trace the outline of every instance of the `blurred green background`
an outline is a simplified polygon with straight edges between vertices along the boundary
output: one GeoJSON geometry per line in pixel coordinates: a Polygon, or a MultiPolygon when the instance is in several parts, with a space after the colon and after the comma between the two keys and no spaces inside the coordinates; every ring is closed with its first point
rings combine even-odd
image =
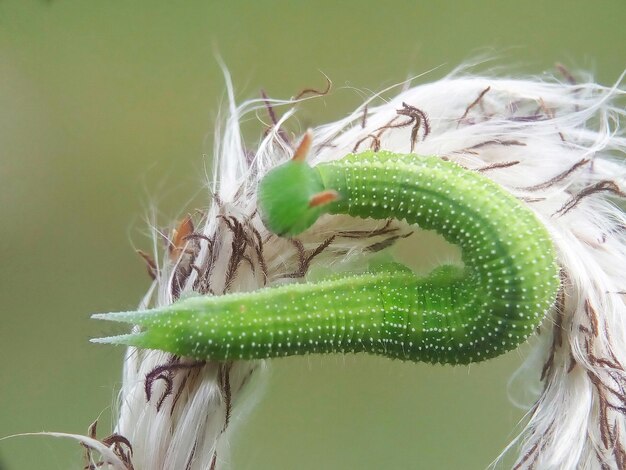
{"type": "MultiPolygon", "coordinates": [[[[417,81],[435,80],[465,60],[486,52],[512,73],[542,73],[558,61],[574,69],[590,69],[601,83],[613,83],[626,65],[626,1],[500,1],[296,2],[292,1],[234,2],[143,0],[128,1],[2,0],[0,4],[0,294],[2,303],[0,335],[0,436],[44,430],[83,433],[99,415],[102,436],[110,431],[111,406],[120,380],[122,349],[90,345],[88,338],[113,332],[107,326],[89,320],[90,313],[134,308],[149,282],[134,247],[149,248],[145,215],[155,203],[165,224],[187,208],[207,205],[207,195],[200,192],[210,156],[214,118],[224,98],[224,83],[214,55],[218,50],[232,73],[239,100],[256,97],[262,87],[273,97],[288,98],[302,88],[324,86],[323,71],[335,82],[333,94],[303,109],[298,118],[305,126],[339,118],[361,101],[359,94],[345,86],[374,91],[437,66],[443,67],[417,81]]],[[[528,351],[524,349],[483,365],[453,368],[399,363],[370,357],[288,359],[273,363],[269,384],[257,407],[239,427],[239,439],[231,443],[235,469],[353,469],[405,468],[480,469],[486,467],[508,441],[523,413],[511,405],[506,394],[506,382],[528,351]]],[[[51,438],[23,437],[0,441],[0,469],[81,468],[79,445],[51,438]]],[[[252,125],[250,135],[254,144],[261,126],[252,125]]]]}

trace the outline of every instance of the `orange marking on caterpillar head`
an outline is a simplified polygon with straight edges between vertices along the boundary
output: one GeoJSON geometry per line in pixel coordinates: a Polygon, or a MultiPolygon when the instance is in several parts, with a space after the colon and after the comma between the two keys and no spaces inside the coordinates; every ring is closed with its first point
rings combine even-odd
{"type": "Polygon", "coordinates": [[[309,207],[312,208],[321,206],[337,201],[340,197],[338,192],[334,190],[326,190],[312,196],[309,201],[309,207]]]}
{"type": "Polygon", "coordinates": [[[311,129],[308,129],[305,133],[303,137],[292,158],[292,161],[297,162],[304,162],[310,150],[313,138],[313,133],[311,129]]]}

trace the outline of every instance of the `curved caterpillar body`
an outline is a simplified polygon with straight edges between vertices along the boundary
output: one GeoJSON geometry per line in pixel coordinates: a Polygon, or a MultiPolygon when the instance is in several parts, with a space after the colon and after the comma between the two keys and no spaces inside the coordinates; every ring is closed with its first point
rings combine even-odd
{"type": "Polygon", "coordinates": [[[318,282],[267,288],[248,293],[186,299],[164,308],[145,311],[101,314],[94,317],[141,325],[139,333],[95,340],[169,351],[180,355],[219,360],[268,358],[315,353],[366,352],[405,360],[455,364],[482,361],[515,348],[530,335],[553,304],[559,284],[554,249],[547,231],[527,207],[490,180],[441,158],[397,154],[385,151],[360,153],[314,167],[295,159],[273,170],[260,182],[259,208],[267,228],[278,234],[293,235],[307,229],[323,212],[381,219],[396,218],[438,233],[461,248],[464,267],[444,266],[421,278],[402,265],[389,265],[364,274],[342,276],[318,282]]]}

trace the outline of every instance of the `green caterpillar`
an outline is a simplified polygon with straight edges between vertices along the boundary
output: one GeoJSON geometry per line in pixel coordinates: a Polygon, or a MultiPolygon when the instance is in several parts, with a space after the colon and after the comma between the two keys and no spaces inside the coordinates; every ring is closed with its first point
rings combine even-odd
{"type": "Polygon", "coordinates": [[[555,302],[559,279],[554,249],[547,231],[530,210],[488,178],[437,157],[367,151],[313,167],[304,162],[302,147],[294,159],[270,171],[260,183],[258,193],[259,209],[266,227],[275,234],[293,236],[309,228],[323,212],[379,219],[403,219],[426,230],[434,230],[461,248],[464,267],[444,266],[421,278],[399,263],[380,267],[363,274],[344,275],[318,282],[266,288],[251,292],[185,299],[167,307],[145,311],[98,314],[94,318],[132,323],[142,327],[138,333],[94,340],[168,351],[179,355],[216,360],[268,358],[319,353],[365,352],[405,360],[456,364],[482,361],[515,348],[531,334],[555,302]]]}

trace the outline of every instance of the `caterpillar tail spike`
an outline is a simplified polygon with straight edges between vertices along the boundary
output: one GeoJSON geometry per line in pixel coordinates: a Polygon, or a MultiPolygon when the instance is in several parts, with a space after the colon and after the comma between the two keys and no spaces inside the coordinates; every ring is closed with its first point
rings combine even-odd
{"type": "Polygon", "coordinates": [[[423,278],[401,265],[386,266],[361,274],[344,275],[318,282],[264,288],[254,292],[189,298],[153,311],[100,314],[96,318],[130,323],[141,327],[140,333],[97,340],[168,351],[176,354],[214,360],[251,359],[320,353],[370,353],[404,360],[457,364],[485,360],[513,349],[528,338],[554,304],[559,284],[559,270],[553,245],[545,227],[529,208],[488,178],[436,157],[368,151],[312,167],[303,160],[311,140],[306,136],[297,157],[271,171],[261,180],[258,192],[259,211],[267,228],[278,235],[293,236],[309,228],[324,213],[383,219],[396,218],[437,233],[461,248],[463,266],[442,266],[423,278]]]}

